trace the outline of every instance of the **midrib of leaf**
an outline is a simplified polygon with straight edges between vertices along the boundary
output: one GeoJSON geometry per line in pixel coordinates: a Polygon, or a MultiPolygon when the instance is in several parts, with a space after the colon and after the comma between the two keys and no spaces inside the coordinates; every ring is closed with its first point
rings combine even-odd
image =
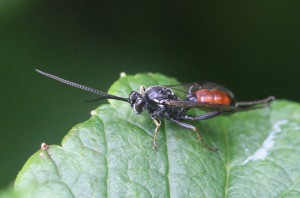
{"type": "MultiPolygon", "coordinates": [[[[106,179],[106,183],[107,197],[109,197],[109,167],[108,156],[109,150],[107,140],[107,132],[105,129],[104,135],[103,137],[105,138],[104,143],[105,141],[106,153],[106,164],[107,168],[106,179]]],[[[105,124],[97,115],[97,117],[100,121],[101,122],[103,123],[103,127],[105,128],[105,124]]]]}
{"type": "Polygon", "coordinates": [[[167,129],[166,131],[166,124],[164,120],[163,122],[164,126],[165,138],[166,149],[167,161],[167,168],[166,166],[167,170],[166,169],[167,173],[167,184],[166,188],[167,187],[168,196],[169,198],[171,194],[170,189],[170,183],[169,172],[170,168],[169,170],[170,163],[169,156],[168,141],[167,135],[166,133],[167,129]]]}
{"type": "Polygon", "coordinates": [[[229,140],[228,135],[228,131],[223,125],[222,129],[223,128],[225,140],[226,154],[225,164],[226,174],[226,180],[224,196],[226,198],[228,197],[228,190],[229,184],[230,168],[230,162],[229,164],[230,157],[229,140]]]}

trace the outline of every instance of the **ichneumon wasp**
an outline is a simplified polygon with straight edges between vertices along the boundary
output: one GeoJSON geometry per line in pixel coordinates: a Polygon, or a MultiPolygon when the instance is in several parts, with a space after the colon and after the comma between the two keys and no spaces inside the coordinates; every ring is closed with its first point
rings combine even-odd
{"type": "Polygon", "coordinates": [[[193,121],[210,119],[220,115],[229,114],[242,111],[246,111],[261,108],[268,107],[270,102],[275,99],[272,95],[265,99],[246,102],[236,102],[233,93],[228,89],[215,83],[209,82],[198,82],[185,84],[171,85],[156,85],[146,88],[142,85],[139,92],[133,91],[129,94],[128,98],[121,97],[113,95],[79,84],[69,81],[48,73],[39,70],[35,70],[40,74],[58,81],[65,84],[93,93],[100,95],[96,100],[107,99],[113,99],[128,102],[132,108],[137,114],[141,114],[143,112],[148,112],[156,126],[153,141],[153,149],[157,151],[157,146],[156,142],[158,133],[161,123],[161,118],[175,123],[184,128],[197,132],[198,138],[206,148],[216,151],[217,149],[210,147],[203,139],[197,128],[190,124],[183,122],[189,119],[193,121]],[[198,108],[207,112],[203,114],[196,116],[189,115],[188,112],[192,108],[198,108]]]}

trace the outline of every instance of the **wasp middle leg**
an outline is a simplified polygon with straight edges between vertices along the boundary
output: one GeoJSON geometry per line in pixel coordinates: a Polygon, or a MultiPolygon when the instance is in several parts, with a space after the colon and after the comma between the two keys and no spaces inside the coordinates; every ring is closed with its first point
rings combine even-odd
{"type": "Polygon", "coordinates": [[[157,137],[159,130],[159,129],[161,125],[161,121],[155,118],[152,118],[156,126],[156,127],[153,140],[153,149],[155,153],[157,150],[157,137]]]}

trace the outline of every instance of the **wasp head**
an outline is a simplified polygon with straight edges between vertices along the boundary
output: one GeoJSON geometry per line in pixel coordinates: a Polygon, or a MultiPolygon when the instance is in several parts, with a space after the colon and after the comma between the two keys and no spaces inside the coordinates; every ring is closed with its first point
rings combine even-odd
{"type": "Polygon", "coordinates": [[[144,99],[141,95],[141,94],[135,91],[132,91],[129,96],[129,102],[134,111],[139,114],[143,112],[144,110],[145,105],[146,103],[144,99]]]}

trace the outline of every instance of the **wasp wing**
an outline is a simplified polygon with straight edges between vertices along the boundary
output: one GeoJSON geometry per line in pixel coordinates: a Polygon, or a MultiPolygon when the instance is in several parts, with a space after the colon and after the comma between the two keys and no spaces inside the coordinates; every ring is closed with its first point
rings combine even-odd
{"type": "Polygon", "coordinates": [[[168,102],[168,105],[173,106],[183,107],[190,108],[198,108],[207,111],[221,111],[226,113],[231,112],[235,112],[246,111],[255,109],[259,109],[263,108],[268,107],[270,106],[270,102],[274,100],[275,98],[274,96],[270,96],[265,99],[253,101],[243,102],[237,102],[231,105],[227,105],[217,104],[207,103],[192,101],[177,101],[173,100],[168,102]]]}
{"type": "Polygon", "coordinates": [[[225,87],[216,83],[211,82],[199,81],[200,82],[188,83],[184,84],[168,85],[163,85],[163,87],[166,87],[171,89],[177,94],[182,97],[185,93],[185,96],[190,93],[194,93],[199,90],[205,90],[203,89],[214,90],[219,90],[226,93],[233,99],[234,99],[234,95],[232,91],[225,87]]]}
{"type": "Polygon", "coordinates": [[[207,103],[192,101],[177,101],[173,100],[175,101],[169,101],[167,104],[171,106],[185,107],[188,108],[198,108],[202,110],[209,111],[213,110],[214,111],[231,111],[237,108],[233,105],[227,105],[215,104],[207,103]]]}

